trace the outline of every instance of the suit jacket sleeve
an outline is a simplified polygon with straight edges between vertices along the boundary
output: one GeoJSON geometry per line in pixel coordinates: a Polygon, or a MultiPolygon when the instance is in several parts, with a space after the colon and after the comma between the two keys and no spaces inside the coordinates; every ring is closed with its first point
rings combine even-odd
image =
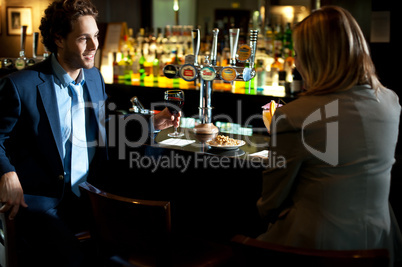
{"type": "Polygon", "coordinates": [[[272,131],[271,135],[269,151],[269,159],[270,165],[268,169],[263,172],[263,177],[262,196],[257,202],[257,206],[260,214],[263,219],[270,222],[274,222],[277,218],[278,214],[290,204],[290,199],[293,189],[296,185],[297,181],[297,175],[302,165],[303,151],[301,141],[301,130],[292,126],[291,119],[278,108],[273,118],[271,126],[272,131]]]}
{"type": "Polygon", "coordinates": [[[10,136],[12,131],[18,120],[20,112],[20,102],[14,86],[11,80],[6,77],[1,79],[0,80],[0,178],[5,172],[15,171],[15,167],[11,164],[7,154],[6,147],[6,143],[10,136]]]}

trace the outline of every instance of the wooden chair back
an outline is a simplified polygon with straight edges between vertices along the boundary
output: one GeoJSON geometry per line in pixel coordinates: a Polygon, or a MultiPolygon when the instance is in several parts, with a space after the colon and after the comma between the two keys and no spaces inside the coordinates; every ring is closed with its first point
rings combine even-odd
{"type": "Polygon", "coordinates": [[[232,240],[236,257],[235,266],[319,266],[330,267],[334,266],[349,267],[381,267],[389,265],[389,255],[388,250],[384,249],[360,250],[348,250],[344,251],[336,250],[326,250],[306,249],[279,245],[262,241],[242,235],[236,235],[232,240]]]}
{"type": "Polygon", "coordinates": [[[153,255],[162,256],[161,251],[165,251],[170,239],[171,225],[171,211],[170,202],[166,201],[160,201],[136,199],[124,197],[109,193],[99,189],[87,182],[83,182],[80,186],[81,193],[87,196],[91,205],[93,220],[93,233],[90,234],[101,244],[101,250],[112,255],[117,251],[121,253],[125,251],[131,255],[135,250],[140,255],[149,256],[154,259],[153,255]]]}
{"type": "Polygon", "coordinates": [[[13,220],[9,220],[8,213],[0,213],[0,267],[12,267],[17,266],[17,257],[16,242],[16,238],[15,225],[13,220]]]}

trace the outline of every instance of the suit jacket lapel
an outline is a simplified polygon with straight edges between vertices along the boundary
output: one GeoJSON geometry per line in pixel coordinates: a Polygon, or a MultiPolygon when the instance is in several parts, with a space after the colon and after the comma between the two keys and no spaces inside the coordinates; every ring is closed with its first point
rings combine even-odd
{"type": "Polygon", "coordinates": [[[44,82],[38,85],[37,86],[45,110],[49,121],[50,127],[54,137],[56,143],[60,158],[62,159],[63,157],[61,128],[59,118],[58,106],[57,101],[56,95],[54,87],[54,81],[53,74],[48,74],[40,73],[40,77],[44,82]]]}
{"type": "Polygon", "coordinates": [[[105,146],[106,139],[105,120],[105,101],[102,88],[102,84],[97,81],[99,80],[94,79],[93,75],[92,75],[91,71],[84,69],[86,83],[87,83],[88,92],[90,99],[93,106],[92,110],[94,111],[94,114],[100,135],[102,138],[102,140],[98,140],[100,146],[105,146]]]}

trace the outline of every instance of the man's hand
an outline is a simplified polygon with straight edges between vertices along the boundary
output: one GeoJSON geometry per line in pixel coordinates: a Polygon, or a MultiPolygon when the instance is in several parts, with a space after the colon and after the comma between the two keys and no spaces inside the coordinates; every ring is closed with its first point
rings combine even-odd
{"type": "Polygon", "coordinates": [[[24,199],[23,190],[16,172],[10,172],[3,174],[0,178],[0,202],[3,206],[0,209],[0,213],[4,213],[10,210],[9,219],[13,220],[16,215],[18,211],[20,206],[24,207],[28,207],[24,199]]]}
{"type": "Polygon", "coordinates": [[[177,113],[179,114],[172,115],[166,107],[164,110],[163,110],[159,113],[155,115],[153,121],[155,130],[162,130],[169,127],[173,126],[175,127],[179,127],[180,118],[181,116],[181,112],[177,113]]]}

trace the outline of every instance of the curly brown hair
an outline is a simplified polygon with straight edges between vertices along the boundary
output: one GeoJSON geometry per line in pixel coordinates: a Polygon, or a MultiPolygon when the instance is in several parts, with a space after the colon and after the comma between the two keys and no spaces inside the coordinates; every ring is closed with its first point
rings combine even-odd
{"type": "Polygon", "coordinates": [[[39,28],[41,32],[42,38],[42,42],[49,52],[53,53],[57,52],[57,46],[55,43],[55,38],[66,38],[68,34],[72,31],[73,22],[82,16],[88,15],[92,16],[97,20],[98,13],[97,9],[90,0],[58,0],[50,4],[45,11],[44,17],[41,20],[41,24],[39,28]]]}

